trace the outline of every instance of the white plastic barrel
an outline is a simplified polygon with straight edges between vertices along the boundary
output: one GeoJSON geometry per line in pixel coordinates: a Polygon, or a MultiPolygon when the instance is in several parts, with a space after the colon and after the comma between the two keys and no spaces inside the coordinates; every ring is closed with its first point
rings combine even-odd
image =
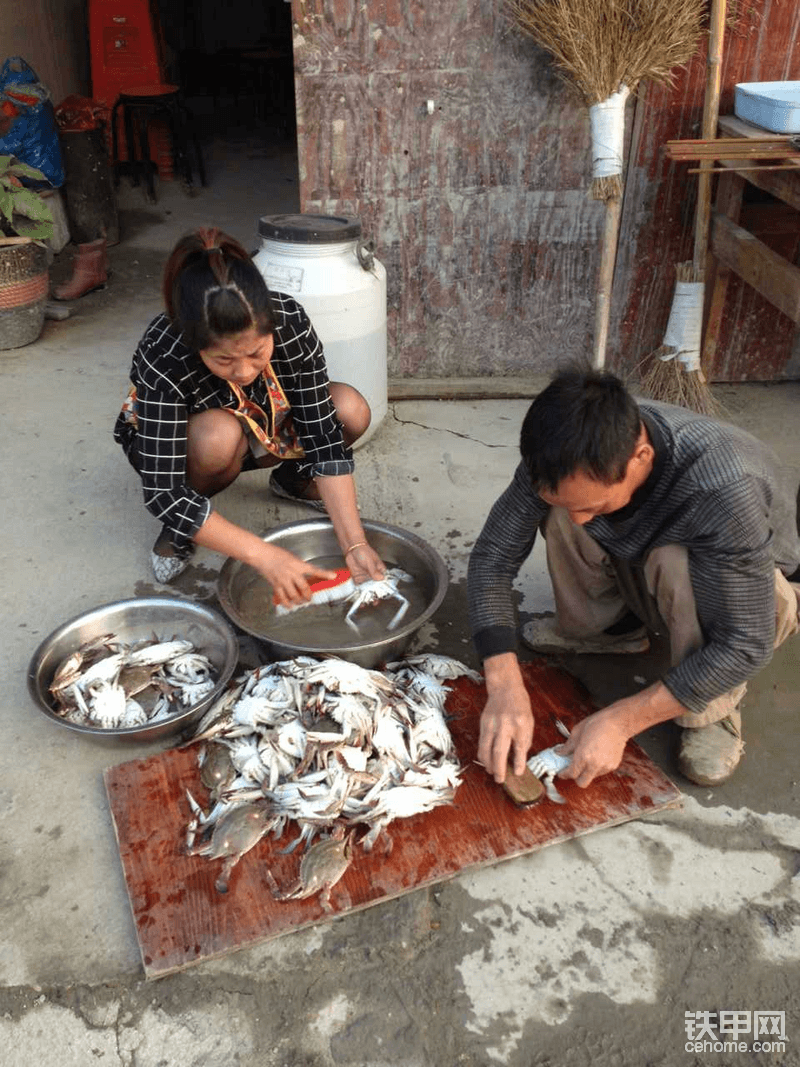
{"type": "Polygon", "coordinates": [[[371,438],[386,415],[388,404],[387,367],[387,325],[386,270],[361,240],[361,223],[355,218],[305,214],[263,216],[259,222],[260,248],[253,259],[271,290],[291,295],[304,307],[323,345],[330,379],[352,385],[362,393],[371,408],[372,418],[368,431],[357,443],[356,448],[371,438]]]}

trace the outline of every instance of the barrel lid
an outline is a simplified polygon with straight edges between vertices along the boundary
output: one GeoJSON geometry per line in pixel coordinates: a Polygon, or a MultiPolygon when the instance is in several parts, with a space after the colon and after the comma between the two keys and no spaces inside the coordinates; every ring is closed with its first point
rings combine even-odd
{"type": "Polygon", "coordinates": [[[361,236],[361,224],[358,218],[346,216],[333,216],[310,214],[281,214],[260,217],[258,231],[260,237],[299,243],[324,244],[356,239],[361,236]]]}

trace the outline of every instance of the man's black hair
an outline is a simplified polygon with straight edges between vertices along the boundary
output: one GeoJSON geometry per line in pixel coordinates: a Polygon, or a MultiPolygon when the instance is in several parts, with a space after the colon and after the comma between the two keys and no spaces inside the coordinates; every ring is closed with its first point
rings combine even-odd
{"type": "Polygon", "coordinates": [[[620,379],[609,373],[594,370],[568,369],[558,373],[549,385],[534,399],[523,421],[520,438],[521,455],[530,473],[534,488],[554,492],[563,479],[577,473],[583,473],[605,484],[613,484],[622,480],[640,435],[641,421],[638,406],[620,379]]]}

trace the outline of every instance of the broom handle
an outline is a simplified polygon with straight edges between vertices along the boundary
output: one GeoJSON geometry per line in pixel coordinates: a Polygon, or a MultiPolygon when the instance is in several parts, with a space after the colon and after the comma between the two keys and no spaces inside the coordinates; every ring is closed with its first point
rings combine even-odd
{"type": "MultiPolygon", "coordinates": [[[[711,8],[707,62],[707,73],[702,122],[702,139],[716,139],[718,124],[721,77],[722,49],[727,9],[727,0],[712,0],[711,8]]],[[[698,183],[693,264],[694,281],[704,281],[708,249],[711,208],[711,187],[713,179],[713,161],[701,161],[698,183]]]]}
{"type": "Polygon", "coordinates": [[[595,320],[593,362],[593,368],[602,369],[605,365],[605,358],[611,307],[611,295],[619,232],[620,224],[622,200],[619,195],[605,201],[605,221],[597,286],[595,320]]]}

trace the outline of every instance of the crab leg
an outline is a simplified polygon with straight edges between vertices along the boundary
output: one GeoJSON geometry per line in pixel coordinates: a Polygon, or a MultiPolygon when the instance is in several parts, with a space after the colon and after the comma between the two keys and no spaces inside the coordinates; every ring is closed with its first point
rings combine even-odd
{"type": "Polygon", "coordinates": [[[551,802],[559,804],[566,804],[566,799],[558,791],[554,781],[554,775],[548,772],[542,779],[543,784],[548,798],[551,802]]]}
{"type": "MultiPolygon", "coordinates": [[[[400,607],[387,625],[387,630],[393,630],[404,616],[408,609],[409,605],[409,601],[396,592],[391,596],[400,602],[400,607]]],[[[354,630],[360,634],[360,629],[353,617],[358,610],[371,604],[378,604],[377,600],[354,604],[345,616],[345,622],[354,630]]]]}
{"type": "Polygon", "coordinates": [[[187,788],[186,794],[193,816],[187,826],[186,835],[186,849],[187,853],[191,854],[193,849],[197,833],[201,822],[205,813],[187,788]]]}
{"type": "Polygon", "coordinates": [[[387,625],[387,630],[392,630],[396,627],[407,611],[409,606],[409,601],[398,593],[395,598],[401,602],[401,606],[387,625]]]}
{"type": "Polygon", "coordinates": [[[226,857],[224,861],[219,875],[214,884],[217,891],[223,894],[228,892],[229,883],[232,870],[241,858],[241,853],[235,853],[226,857]]]}

